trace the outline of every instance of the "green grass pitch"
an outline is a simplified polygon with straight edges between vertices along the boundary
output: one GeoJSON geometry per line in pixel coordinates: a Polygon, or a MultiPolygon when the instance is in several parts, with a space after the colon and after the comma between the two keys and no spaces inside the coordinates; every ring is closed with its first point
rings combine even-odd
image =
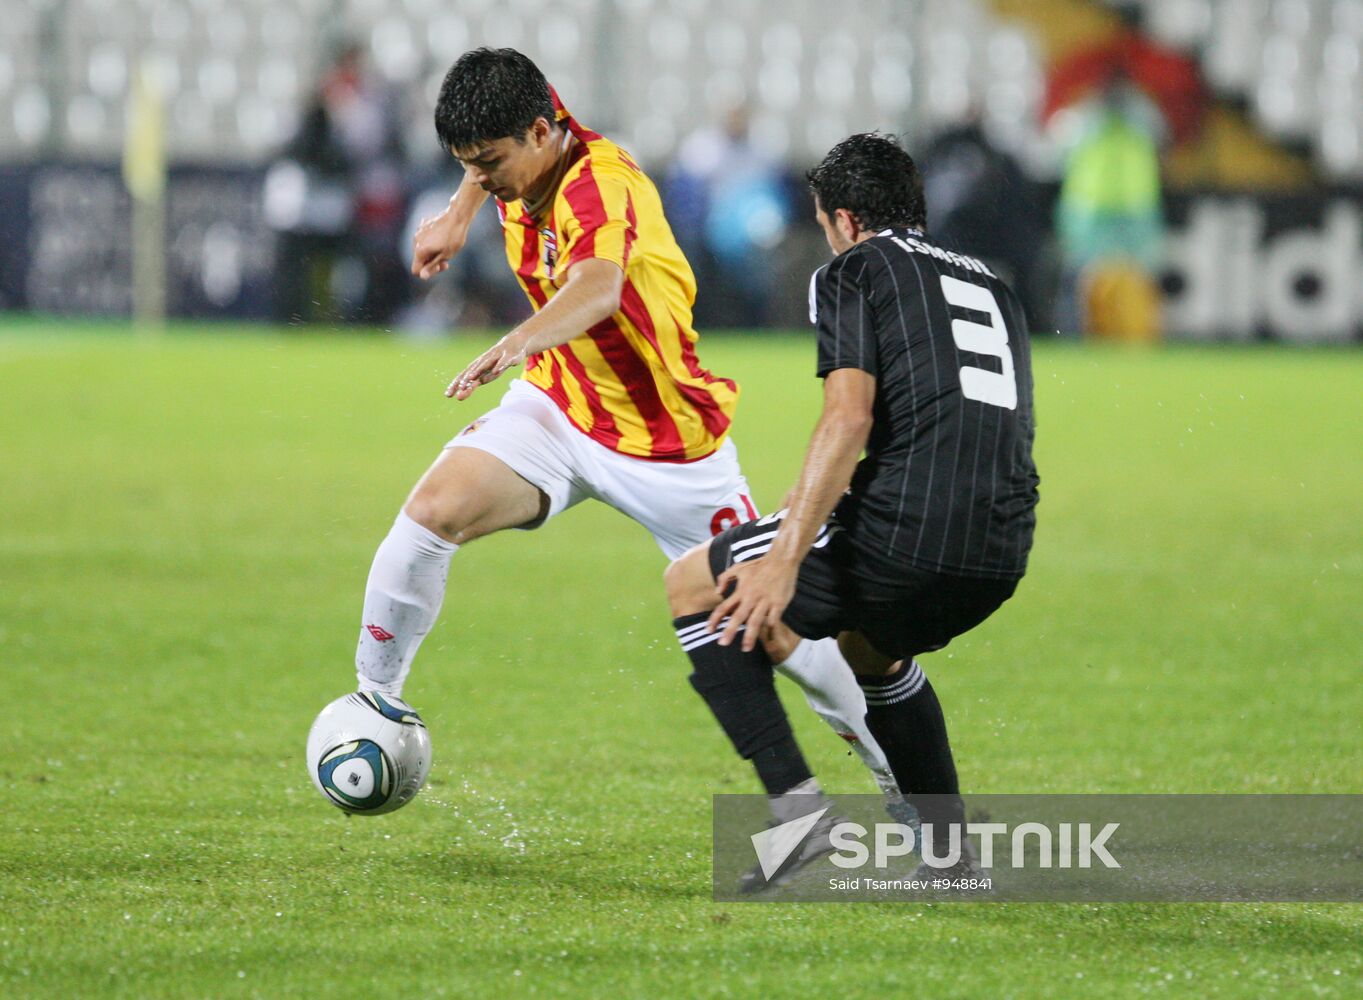
{"type": "MultiPolygon", "coordinates": [[[[540,531],[481,540],[457,555],[442,619],[420,653],[407,692],[429,723],[437,755],[429,788],[400,814],[349,820],[314,793],[301,766],[304,734],[320,706],[349,689],[363,583],[372,554],[409,487],[447,438],[499,396],[496,386],[459,405],[439,393],[485,338],[422,345],[386,338],[208,328],[141,340],[112,327],[10,318],[0,330],[0,667],[4,681],[4,779],[0,783],[0,995],[8,997],[633,996],[1220,997],[1357,996],[1363,987],[1363,907],[1356,905],[719,905],[709,901],[709,794],[757,789],[688,685],[662,600],[662,559],[643,530],[603,507],[583,505],[540,531]]],[[[1126,351],[1043,343],[1035,351],[1042,503],[1032,569],[1015,599],[979,629],[924,661],[948,711],[967,792],[1363,792],[1359,424],[1363,353],[1232,347],[1126,351]]],[[[707,337],[705,363],[745,383],[735,437],[759,502],[770,509],[792,479],[819,402],[808,336],[707,337]]],[[[870,791],[860,767],[786,687],[791,714],[811,761],[832,791],[870,791]]]]}

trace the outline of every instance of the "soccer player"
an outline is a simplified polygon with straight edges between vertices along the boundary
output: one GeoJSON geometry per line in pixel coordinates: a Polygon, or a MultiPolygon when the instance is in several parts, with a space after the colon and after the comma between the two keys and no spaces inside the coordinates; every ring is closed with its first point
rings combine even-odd
{"type": "MultiPolygon", "coordinates": [[[[466,367],[445,392],[461,401],[521,362],[526,374],[512,382],[497,407],[459,432],[416,485],[376,554],[367,582],[356,660],[360,689],[399,697],[414,655],[435,621],[444,597],[451,558],[461,545],[504,528],[534,528],[587,497],[605,502],[643,525],[670,559],[727,526],[757,516],[729,432],[739,387],[700,366],[690,317],[695,290],[691,269],[675,243],[654,186],[624,149],[573,120],[530,59],[512,49],[478,49],[461,56],[444,79],[434,119],[441,143],[465,166],[465,177],[448,210],[419,228],[412,270],[424,278],[441,272],[462,245],[469,224],[489,193],[496,198],[509,261],[535,312],[466,367]]],[[[881,754],[865,728],[865,700],[834,643],[813,643],[788,632],[771,636],[772,657],[804,690],[813,707],[856,748],[892,802],[898,795],[881,754]]]]}
{"type": "MultiPolygon", "coordinates": [[[[1025,570],[1034,529],[1038,479],[1031,454],[1034,431],[1029,346],[1024,314],[1013,292],[980,261],[938,248],[927,235],[922,185],[911,157],[890,137],[871,132],[839,142],[809,175],[819,223],[836,258],[815,272],[810,284],[810,313],[818,335],[818,375],[824,379],[824,406],[786,510],[727,529],[669,566],[667,584],[676,632],[694,668],[690,679],[742,756],[752,759],[779,823],[828,806],[801,754],[774,691],[770,662],[757,640],[760,633],[783,622],[808,639],[836,635],[867,696],[867,723],[925,828],[932,823],[936,857],[965,818],[942,708],[915,655],[937,650],[981,622],[1011,596],[1025,570]]],[[[775,884],[829,850],[827,814],[772,880],[775,884]]],[[[758,870],[745,877],[744,890],[766,889],[767,882],[758,870]]]]}

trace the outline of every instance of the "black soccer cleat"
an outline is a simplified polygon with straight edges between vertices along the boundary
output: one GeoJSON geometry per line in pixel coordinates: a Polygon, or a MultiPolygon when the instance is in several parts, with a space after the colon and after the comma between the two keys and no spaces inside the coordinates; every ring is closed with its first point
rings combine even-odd
{"type": "Polygon", "coordinates": [[[967,840],[961,844],[961,858],[954,864],[944,868],[933,867],[925,861],[920,862],[910,878],[936,884],[951,892],[970,893],[988,893],[993,891],[991,876],[980,864],[974,848],[967,840]]]}
{"type": "MultiPolygon", "coordinates": [[[[840,823],[846,822],[844,817],[825,814],[819,818],[796,846],[788,851],[768,877],[761,863],[739,877],[739,893],[746,895],[755,895],[788,884],[801,872],[835,851],[830,832],[840,823]]],[[[774,830],[791,824],[779,824],[774,820],[768,823],[768,830],[774,830]]]]}

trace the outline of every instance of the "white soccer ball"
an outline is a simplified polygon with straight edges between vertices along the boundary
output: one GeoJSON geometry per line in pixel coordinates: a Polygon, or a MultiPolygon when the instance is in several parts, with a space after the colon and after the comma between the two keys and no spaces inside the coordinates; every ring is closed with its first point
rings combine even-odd
{"type": "Polygon", "coordinates": [[[356,692],[337,699],[322,710],[309,731],[306,748],[307,767],[315,787],[332,803],[347,813],[374,815],[395,811],[416,796],[425,782],[431,764],[431,745],[427,730],[419,715],[401,699],[377,693],[356,692]]]}

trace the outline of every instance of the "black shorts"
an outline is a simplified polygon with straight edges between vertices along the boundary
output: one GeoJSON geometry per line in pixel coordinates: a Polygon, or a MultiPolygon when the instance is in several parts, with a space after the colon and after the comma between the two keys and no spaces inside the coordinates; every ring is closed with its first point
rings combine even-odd
{"type": "MultiPolygon", "coordinates": [[[[801,564],[795,594],[782,619],[801,636],[814,639],[835,636],[844,631],[860,631],[880,653],[898,659],[943,648],[953,638],[980,624],[1012,595],[1019,581],[952,575],[906,566],[895,582],[869,578],[845,531],[832,522],[821,529],[811,549],[801,564]]],[[[709,551],[710,570],[716,578],[729,566],[766,554],[785,515],[784,510],[728,529],[711,540],[709,551]]]]}

